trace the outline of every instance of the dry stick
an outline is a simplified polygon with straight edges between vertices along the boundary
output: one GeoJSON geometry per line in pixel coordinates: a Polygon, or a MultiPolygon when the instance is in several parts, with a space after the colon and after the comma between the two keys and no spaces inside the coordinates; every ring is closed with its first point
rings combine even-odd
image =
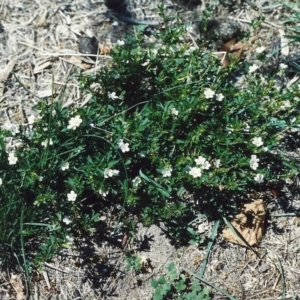
{"type": "Polygon", "coordinates": [[[19,44],[21,44],[31,48],[42,52],[41,55],[46,56],[73,56],[78,57],[82,56],[97,57],[97,56],[99,57],[112,58],[112,57],[108,55],[94,54],[89,54],[75,53],[71,51],[73,50],[68,50],[71,52],[65,52],[61,53],[57,52],[51,53],[53,52],[46,52],[46,50],[44,50],[33,45],[23,42],[19,42],[19,44]]]}
{"type": "Polygon", "coordinates": [[[64,271],[54,266],[53,266],[48,263],[44,262],[44,265],[50,268],[61,272],[66,274],[70,274],[71,272],[64,271]]]}
{"type": "MultiPolygon", "coordinates": [[[[275,24],[268,21],[263,21],[262,24],[268,27],[272,26],[271,27],[283,28],[282,26],[278,25],[275,24]]],[[[227,17],[230,19],[238,21],[242,23],[246,23],[251,24],[251,21],[250,21],[243,19],[236,18],[232,17],[227,17]]]]}

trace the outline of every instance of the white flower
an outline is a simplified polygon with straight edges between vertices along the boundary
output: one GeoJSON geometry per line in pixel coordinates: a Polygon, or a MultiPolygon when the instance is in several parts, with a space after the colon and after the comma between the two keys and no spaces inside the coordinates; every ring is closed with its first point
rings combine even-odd
{"type": "Polygon", "coordinates": [[[199,164],[201,169],[205,169],[207,170],[209,169],[211,165],[204,157],[200,156],[196,159],[195,160],[196,163],[198,166],[199,164]]]}
{"type": "Polygon", "coordinates": [[[107,191],[104,191],[100,189],[99,191],[100,192],[98,193],[104,197],[105,197],[109,194],[108,193],[107,191]]]}
{"type": "Polygon", "coordinates": [[[0,178],[0,187],[3,183],[2,178],[0,178]]]}
{"type": "Polygon", "coordinates": [[[258,183],[262,183],[264,180],[264,175],[262,174],[257,174],[254,178],[254,180],[258,182],[258,183]]]}
{"type": "Polygon", "coordinates": [[[171,110],[172,114],[176,116],[177,116],[179,112],[176,108],[172,107],[171,110]]]}
{"type": "Polygon", "coordinates": [[[138,177],[136,177],[132,180],[133,184],[133,187],[137,187],[142,181],[140,177],[136,176],[138,177]]]}
{"type": "Polygon", "coordinates": [[[150,62],[149,58],[148,60],[147,60],[141,65],[143,66],[147,66],[150,62]]]}
{"type": "Polygon", "coordinates": [[[107,178],[112,177],[118,175],[120,171],[113,169],[111,169],[105,168],[104,173],[104,178],[107,178]]]}
{"type": "Polygon", "coordinates": [[[121,46],[125,44],[126,43],[122,40],[118,40],[117,43],[120,47],[121,46]]]}
{"type": "Polygon", "coordinates": [[[195,160],[196,164],[199,165],[203,165],[205,163],[206,159],[204,157],[200,156],[196,159],[195,160]]]}
{"type": "Polygon", "coordinates": [[[112,99],[112,100],[120,98],[115,94],[117,93],[114,92],[108,92],[108,98],[112,99]]]}
{"type": "Polygon", "coordinates": [[[49,145],[53,145],[53,143],[52,139],[48,139],[46,140],[40,144],[44,147],[47,147],[49,145]]]}
{"type": "Polygon", "coordinates": [[[61,166],[61,170],[65,171],[65,170],[69,169],[69,163],[67,163],[69,162],[65,163],[61,166]]]}
{"type": "Polygon", "coordinates": [[[266,50],[266,47],[262,46],[261,47],[257,47],[256,49],[256,53],[259,53],[260,54],[266,50]]]}
{"type": "Polygon", "coordinates": [[[220,166],[220,159],[216,159],[214,162],[214,166],[217,168],[221,167],[220,166]]]}
{"type": "Polygon", "coordinates": [[[285,110],[291,107],[291,104],[289,100],[285,101],[284,100],[280,108],[283,110],[285,110]]]}
{"type": "Polygon", "coordinates": [[[82,122],[82,118],[81,120],[80,116],[76,115],[78,116],[72,117],[69,121],[69,125],[67,127],[68,129],[72,129],[75,130],[82,122]]]}
{"type": "Polygon", "coordinates": [[[123,153],[128,152],[130,151],[129,144],[130,143],[125,143],[124,144],[123,139],[121,139],[118,141],[118,145],[121,150],[123,153]]]}
{"type": "Polygon", "coordinates": [[[268,147],[262,147],[262,151],[267,152],[268,151],[268,147]]]}
{"type": "Polygon", "coordinates": [[[249,132],[250,130],[250,126],[246,123],[244,130],[245,132],[249,132]]]}
{"type": "Polygon", "coordinates": [[[16,163],[18,159],[15,155],[15,152],[10,152],[8,155],[9,166],[10,165],[12,165],[16,164],[16,163]]]}
{"type": "Polygon", "coordinates": [[[67,241],[69,242],[73,242],[74,240],[75,239],[67,235],[66,238],[67,241]]]}
{"type": "Polygon", "coordinates": [[[208,170],[210,168],[211,164],[207,161],[205,161],[202,165],[202,169],[208,170]]]}
{"type": "Polygon", "coordinates": [[[252,142],[255,146],[259,147],[263,145],[263,142],[261,137],[255,137],[252,141],[252,142]]]}
{"type": "Polygon", "coordinates": [[[259,66],[255,64],[249,67],[249,73],[252,73],[256,71],[259,67],[259,66]]]}
{"type": "Polygon", "coordinates": [[[287,178],[286,180],[285,178],[285,182],[288,184],[292,184],[293,182],[294,181],[289,178],[287,178]]]}
{"type": "Polygon", "coordinates": [[[289,67],[285,64],[281,63],[280,63],[279,67],[281,68],[279,69],[285,69],[289,67]]]}
{"type": "Polygon", "coordinates": [[[258,162],[259,160],[256,155],[251,155],[250,166],[251,169],[256,170],[258,167],[258,162]]]}
{"type": "Polygon", "coordinates": [[[35,116],[34,115],[30,115],[27,119],[28,119],[28,124],[30,125],[34,124],[35,118],[35,116]]]}
{"type": "Polygon", "coordinates": [[[62,221],[67,225],[68,225],[73,221],[67,216],[65,216],[62,221]]]}
{"type": "Polygon", "coordinates": [[[217,102],[218,101],[222,101],[224,97],[223,94],[219,93],[221,94],[217,94],[216,97],[217,102]]]}
{"type": "Polygon", "coordinates": [[[163,177],[170,177],[171,176],[172,168],[173,167],[166,167],[166,168],[162,170],[163,177]]]}
{"type": "Polygon", "coordinates": [[[201,174],[201,169],[198,167],[192,167],[189,171],[189,173],[188,171],[189,175],[193,176],[193,178],[201,177],[202,173],[201,174]]]}
{"type": "Polygon", "coordinates": [[[72,190],[71,192],[67,194],[68,201],[70,201],[74,202],[76,200],[77,196],[77,194],[72,190]]]}
{"type": "Polygon", "coordinates": [[[210,99],[214,97],[215,93],[214,91],[209,88],[206,88],[204,91],[204,95],[206,99],[210,99]]]}

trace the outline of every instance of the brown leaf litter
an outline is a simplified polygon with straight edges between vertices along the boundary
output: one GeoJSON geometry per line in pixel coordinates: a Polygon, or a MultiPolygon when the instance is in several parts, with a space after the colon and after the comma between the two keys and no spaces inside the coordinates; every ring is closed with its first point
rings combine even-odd
{"type": "Polygon", "coordinates": [[[228,241],[242,246],[254,246],[254,245],[258,246],[262,239],[263,235],[265,222],[266,212],[265,205],[263,200],[256,200],[251,203],[245,204],[238,215],[236,215],[231,223],[232,225],[243,238],[242,239],[234,232],[229,228],[224,229],[222,233],[223,238],[228,241]]]}

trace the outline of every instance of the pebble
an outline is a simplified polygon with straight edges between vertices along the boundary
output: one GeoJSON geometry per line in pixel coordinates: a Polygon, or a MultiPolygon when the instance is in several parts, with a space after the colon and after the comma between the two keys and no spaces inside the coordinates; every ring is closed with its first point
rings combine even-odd
{"type": "Polygon", "coordinates": [[[259,268],[259,272],[262,273],[267,271],[270,267],[270,265],[266,263],[263,263],[259,268]]]}
{"type": "Polygon", "coordinates": [[[98,40],[94,37],[80,37],[78,40],[78,49],[80,53],[87,54],[94,54],[94,55],[98,53],[98,40]]]}

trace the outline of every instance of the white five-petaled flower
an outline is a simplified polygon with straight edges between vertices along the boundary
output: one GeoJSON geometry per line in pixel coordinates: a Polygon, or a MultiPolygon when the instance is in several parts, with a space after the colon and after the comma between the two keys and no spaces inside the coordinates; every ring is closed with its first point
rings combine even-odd
{"type": "Polygon", "coordinates": [[[27,119],[28,119],[28,123],[29,125],[33,125],[35,120],[35,116],[34,115],[30,115],[27,119]]]}
{"type": "Polygon", "coordinates": [[[224,98],[223,94],[221,93],[220,93],[216,95],[216,100],[218,101],[222,101],[224,98]]]}
{"type": "Polygon", "coordinates": [[[77,194],[72,190],[71,192],[67,194],[68,201],[74,202],[76,200],[77,196],[77,194]]]}
{"type": "Polygon", "coordinates": [[[78,115],[74,117],[72,117],[69,121],[69,125],[66,127],[69,129],[75,130],[78,126],[79,127],[82,122],[82,120],[80,116],[78,115]]]}
{"type": "Polygon", "coordinates": [[[266,47],[262,46],[261,47],[257,47],[255,51],[256,51],[256,53],[260,54],[266,50],[266,47]]]}
{"type": "Polygon", "coordinates": [[[147,66],[150,62],[149,58],[148,61],[147,59],[144,63],[140,64],[143,66],[147,66]]]}
{"type": "Polygon", "coordinates": [[[130,143],[125,143],[124,144],[123,139],[121,139],[118,141],[118,145],[121,150],[123,153],[128,152],[130,151],[129,144],[130,143]]]}
{"type": "Polygon", "coordinates": [[[255,64],[249,67],[249,73],[252,73],[256,71],[259,67],[259,66],[255,64]]]}
{"type": "Polygon", "coordinates": [[[193,178],[201,177],[202,173],[201,172],[201,168],[197,167],[193,167],[189,170],[188,174],[189,172],[189,175],[193,176],[193,178]]]}
{"type": "Polygon", "coordinates": [[[142,181],[140,177],[136,176],[138,177],[136,177],[132,180],[133,184],[133,187],[137,187],[142,181]]]}
{"type": "Polygon", "coordinates": [[[73,221],[67,216],[65,216],[62,221],[67,225],[68,225],[73,221]]]}
{"type": "Polygon", "coordinates": [[[200,156],[196,159],[195,160],[196,164],[199,165],[203,165],[206,160],[204,157],[200,156]]]}
{"type": "Polygon", "coordinates": [[[255,146],[259,147],[263,145],[263,142],[261,137],[257,137],[253,138],[252,142],[255,146]]]}
{"type": "Polygon", "coordinates": [[[120,98],[115,94],[117,93],[114,92],[108,92],[108,98],[112,99],[112,100],[120,98]]]}
{"type": "Polygon", "coordinates": [[[258,183],[262,183],[264,180],[264,175],[262,174],[256,174],[256,177],[255,175],[254,180],[258,182],[258,183]]]}
{"type": "Polygon", "coordinates": [[[67,162],[63,164],[62,163],[61,170],[64,171],[66,170],[69,169],[69,163],[67,162]]]}
{"type": "Polygon", "coordinates": [[[48,139],[44,141],[40,144],[44,147],[46,147],[50,145],[53,145],[53,140],[52,139],[48,139]]]}
{"type": "Polygon", "coordinates": [[[259,160],[256,155],[251,155],[250,163],[250,167],[251,169],[256,170],[258,167],[258,162],[259,160]]]}
{"type": "Polygon", "coordinates": [[[170,177],[171,175],[172,170],[173,172],[172,167],[167,167],[165,168],[161,171],[163,175],[163,177],[170,177]]]}
{"type": "Polygon", "coordinates": [[[211,164],[207,161],[205,161],[202,165],[202,169],[208,170],[210,168],[211,164]]]}
{"type": "Polygon", "coordinates": [[[104,191],[100,189],[99,192],[99,194],[103,196],[104,197],[106,197],[108,195],[108,191],[104,191]]]}
{"type": "Polygon", "coordinates": [[[120,47],[121,46],[125,44],[126,43],[122,40],[118,40],[117,43],[120,47]]]}
{"type": "Polygon", "coordinates": [[[204,91],[204,95],[206,99],[210,99],[214,97],[215,93],[214,91],[209,88],[206,88],[204,91]]]}
{"type": "Polygon", "coordinates": [[[281,68],[279,69],[285,69],[289,67],[285,64],[281,63],[280,63],[279,67],[281,68]]]}
{"type": "Polygon", "coordinates": [[[15,155],[15,152],[10,152],[8,155],[9,166],[10,165],[12,165],[16,164],[16,163],[18,159],[15,155]]]}
{"type": "Polygon", "coordinates": [[[221,167],[220,166],[220,159],[216,159],[214,162],[214,166],[217,168],[221,167]]]}
{"type": "Polygon", "coordinates": [[[118,170],[113,169],[105,168],[104,173],[104,178],[107,178],[112,177],[118,175],[120,171],[118,170]]]}
{"type": "Polygon", "coordinates": [[[177,116],[179,112],[176,108],[172,107],[171,110],[172,114],[176,116],[177,116]]]}
{"type": "Polygon", "coordinates": [[[291,104],[289,100],[285,101],[283,101],[281,107],[279,107],[283,110],[287,110],[285,109],[291,108],[291,104]]]}
{"type": "Polygon", "coordinates": [[[211,165],[204,157],[200,156],[196,159],[195,160],[196,163],[198,166],[199,164],[201,169],[205,169],[207,170],[209,169],[211,165]]]}

